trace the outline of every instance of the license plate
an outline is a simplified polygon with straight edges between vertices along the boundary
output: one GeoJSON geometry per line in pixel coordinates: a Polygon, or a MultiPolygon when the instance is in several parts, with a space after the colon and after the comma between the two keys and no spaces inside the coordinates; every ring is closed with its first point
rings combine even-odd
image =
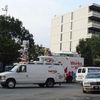
{"type": "Polygon", "coordinates": [[[99,89],[99,86],[95,86],[92,88],[96,89],[99,89]]]}

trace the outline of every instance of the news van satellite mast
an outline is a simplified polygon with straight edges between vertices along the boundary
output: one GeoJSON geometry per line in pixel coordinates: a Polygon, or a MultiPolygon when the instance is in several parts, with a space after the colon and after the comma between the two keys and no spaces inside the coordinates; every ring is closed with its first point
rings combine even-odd
{"type": "Polygon", "coordinates": [[[5,15],[6,16],[7,16],[8,10],[8,5],[5,5],[5,8],[1,8],[3,9],[1,10],[6,12],[5,15]]]}

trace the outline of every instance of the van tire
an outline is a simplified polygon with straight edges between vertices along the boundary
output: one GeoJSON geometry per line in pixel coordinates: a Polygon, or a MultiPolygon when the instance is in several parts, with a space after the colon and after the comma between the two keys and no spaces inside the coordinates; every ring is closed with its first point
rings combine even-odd
{"type": "Polygon", "coordinates": [[[16,83],[14,79],[8,79],[6,82],[7,89],[8,88],[15,88],[15,85],[16,83]]]}
{"type": "Polygon", "coordinates": [[[47,79],[46,83],[46,87],[53,87],[54,85],[54,79],[50,78],[48,79],[47,79]]]}

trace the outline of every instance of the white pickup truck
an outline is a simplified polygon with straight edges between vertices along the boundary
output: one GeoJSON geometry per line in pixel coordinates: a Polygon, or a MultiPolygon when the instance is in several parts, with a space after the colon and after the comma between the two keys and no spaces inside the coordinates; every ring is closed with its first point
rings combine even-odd
{"type": "Polygon", "coordinates": [[[41,87],[45,87],[43,86],[49,87],[53,87],[54,85],[54,84],[58,83],[60,84],[64,82],[65,82],[64,71],[63,67],[60,66],[63,66],[57,63],[44,63],[40,62],[42,63],[38,62],[40,63],[24,64],[18,64],[13,67],[10,71],[6,72],[0,73],[0,82],[2,87],[7,88],[13,88],[17,85],[15,84],[37,84],[41,87]]]}

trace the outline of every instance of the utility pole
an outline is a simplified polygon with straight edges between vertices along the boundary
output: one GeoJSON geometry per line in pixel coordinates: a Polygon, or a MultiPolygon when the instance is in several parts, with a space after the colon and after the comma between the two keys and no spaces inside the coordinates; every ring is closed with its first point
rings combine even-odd
{"type": "Polygon", "coordinates": [[[1,8],[3,9],[1,10],[6,12],[5,15],[6,16],[7,16],[8,10],[8,5],[5,5],[5,8],[1,8]]]}

